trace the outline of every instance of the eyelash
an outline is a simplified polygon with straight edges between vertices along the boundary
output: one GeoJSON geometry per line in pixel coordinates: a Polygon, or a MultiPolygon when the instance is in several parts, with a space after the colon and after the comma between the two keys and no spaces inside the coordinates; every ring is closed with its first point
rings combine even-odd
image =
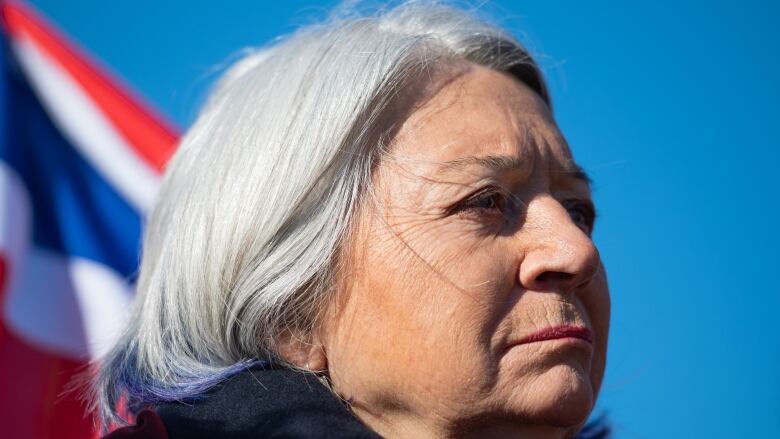
{"type": "Polygon", "coordinates": [[[447,214],[459,213],[471,211],[486,213],[492,212],[505,213],[509,206],[511,198],[511,195],[499,188],[493,187],[488,187],[477,192],[468,197],[463,201],[452,208],[447,214]]]}
{"type": "Polygon", "coordinates": [[[583,229],[586,234],[591,235],[595,224],[596,213],[594,208],[590,202],[583,202],[580,200],[562,200],[562,205],[570,211],[581,215],[582,217],[581,221],[579,221],[572,215],[572,221],[583,229]]]}
{"type": "MultiPolygon", "coordinates": [[[[453,214],[470,212],[483,213],[493,213],[505,215],[511,207],[512,195],[499,188],[493,187],[487,187],[468,197],[462,202],[458,204],[449,210],[448,214],[453,214]]],[[[579,226],[588,236],[592,233],[596,217],[596,213],[591,203],[575,199],[562,200],[561,203],[569,212],[573,222],[579,226]],[[582,218],[575,218],[575,215],[580,215],[582,218]]]]}

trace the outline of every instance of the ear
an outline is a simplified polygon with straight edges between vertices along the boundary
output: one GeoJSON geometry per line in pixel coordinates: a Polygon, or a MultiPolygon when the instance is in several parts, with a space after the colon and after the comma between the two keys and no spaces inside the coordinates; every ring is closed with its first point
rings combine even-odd
{"type": "Polygon", "coordinates": [[[328,369],[327,358],[323,345],[319,340],[319,338],[311,334],[288,333],[282,340],[279,347],[279,353],[284,360],[296,367],[314,372],[324,371],[328,369]]]}

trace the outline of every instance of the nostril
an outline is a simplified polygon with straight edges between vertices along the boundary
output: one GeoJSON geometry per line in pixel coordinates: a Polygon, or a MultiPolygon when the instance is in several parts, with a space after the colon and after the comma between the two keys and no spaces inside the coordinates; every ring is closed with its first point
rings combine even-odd
{"type": "Polygon", "coordinates": [[[542,273],[536,278],[536,282],[542,285],[546,285],[551,283],[555,283],[566,284],[570,283],[574,277],[574,275],[570,273],[561,272],[553,271],[547,271],[542,273]]]}

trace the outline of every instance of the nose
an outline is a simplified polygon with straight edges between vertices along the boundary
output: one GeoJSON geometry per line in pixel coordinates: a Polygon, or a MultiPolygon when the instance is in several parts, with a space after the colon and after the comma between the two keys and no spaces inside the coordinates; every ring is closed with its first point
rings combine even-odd
{"type": "Polygon", "coordinates": [[[556,292],[563,294],[577,292],[590,282],[598,271],[601,264],[599,253],[589,236],[575,224],[565,207],[551,196],[537,196],[527,206],[525,225],[517,238],[523,241],[525,255],[519,267],[519,282],[524,289],[537,291],[556,292]]]}

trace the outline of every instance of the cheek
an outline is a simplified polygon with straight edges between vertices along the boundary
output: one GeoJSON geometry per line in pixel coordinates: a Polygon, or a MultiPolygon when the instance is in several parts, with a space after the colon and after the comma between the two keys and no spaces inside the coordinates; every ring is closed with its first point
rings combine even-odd
{"type": "Polygon", "coordinates": [[[611,307],[610,294],[607,282],[606,273],[603,266],[600,273],[595,276],[589,292],[583,297],[583,302],[594,330],[595,338],[595,348],[591,378],[595,392],[598,393],[602,381],[606,363],[611,307]]]}
{"type": "Polygon", "coordinates": [[[493,254],[485,250],[474,251],[461,234],[459,239],[447,239],[446,229],[429,230],[403,234],[400,238],[381,235],[369,241],[373,243],[364,254],[364,263],[351,286],[347,301],[339,320],[338,337],[329,356],[334,383],[348,397],[358,398],[373,406],[402,405],[418,410],[435,409],[441,413],[464,409],[455,407],[459,401],[471,402],[489,392],[496,380],[497,366],[490,349],[493,332],[504,311],[500,308],[505,301],[497,300],[501,268],[493,254]]]}

